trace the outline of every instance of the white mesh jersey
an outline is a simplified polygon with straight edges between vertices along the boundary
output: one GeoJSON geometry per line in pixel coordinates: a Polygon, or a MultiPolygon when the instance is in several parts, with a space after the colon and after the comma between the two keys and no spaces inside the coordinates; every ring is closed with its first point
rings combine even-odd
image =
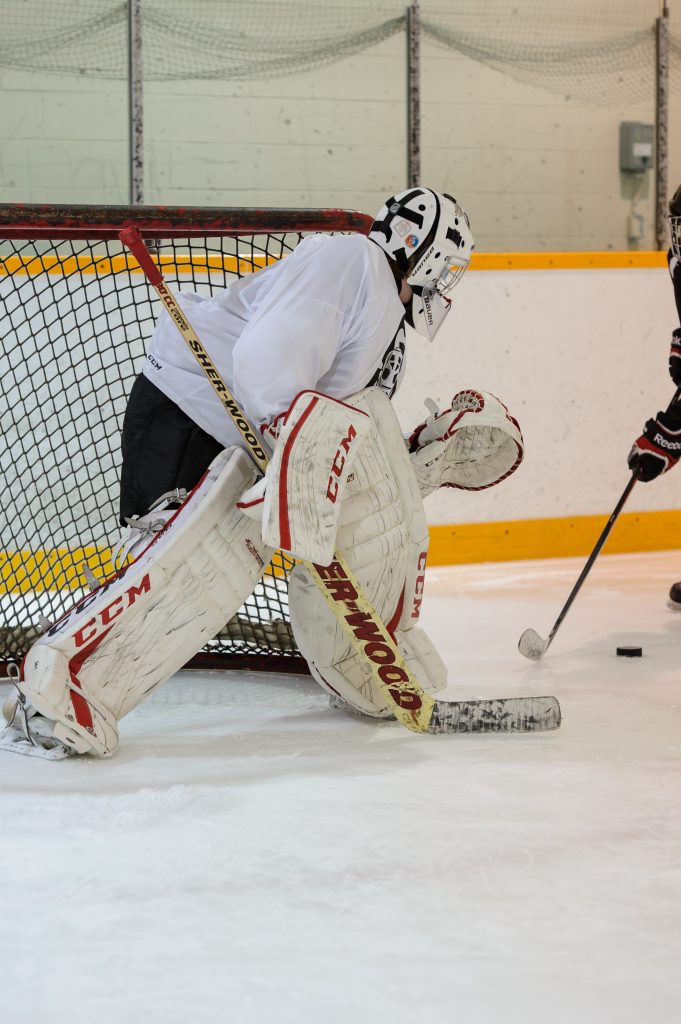
{"type": "MultiPolygon", "coordinates": [[[[368,386],[379,385],[391,397],[399,385],[404,368],[405,345],[404,310],[389,263],[381,249],[363,235],[313,236],[303,239],[292,253],[274,264],[234,282],[226,290],[208,299],[193,292],[179,292],[179,301],[220,374],[251,421],[270,442],[278,420],[301,390],[314,389],[341,400],[368,386]]],[[[143,373],[203,429],[225,445],[243,443],[197,361],[167,313],[162,310],[150,341],[143,373]]]]}

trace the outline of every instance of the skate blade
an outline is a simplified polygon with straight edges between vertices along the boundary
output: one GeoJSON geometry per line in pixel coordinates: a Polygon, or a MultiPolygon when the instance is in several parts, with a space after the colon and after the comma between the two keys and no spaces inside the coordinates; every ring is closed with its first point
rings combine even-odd
{"type": "Polygon", "coordinates": [[[16,754],[50,760],[60,760],[68,758],[73,752],[56,742],[50,747],[43,746],[38,743],[34,744],[14,728],[8,726],[0,735],[0,750],[16,754]]]}

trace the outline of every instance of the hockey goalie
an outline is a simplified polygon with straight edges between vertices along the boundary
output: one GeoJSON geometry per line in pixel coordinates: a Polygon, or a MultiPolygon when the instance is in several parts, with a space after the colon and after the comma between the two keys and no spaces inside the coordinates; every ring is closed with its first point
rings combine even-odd
{"type": "Polygon", "coordinates": [[[477,490],[497,484],[515,470],[523,457],[523,441],[518,425],[498,399],[474,388],[457,392],[449,408],[434,413],[405,440],[390,401],[404,372],[405,322],[432,340],[450,311],[451,292],[467,266],[473,246],[467,217],[455,199],[421,187],[392,196],[377,216],[369,236],[310,236],[287,258],[237,282],[213,299],[182,292],[180,299],[222,377],[258,428],[272,456],[265,474],[260,474],[168,314],[161,314],[150,343],[147,363],[130,396],[122,437],[121,519],[126,528],[119,569],[47,629],[27,654],[4,712],[8,724],[0,743],[6,749],[56,758],[76,754],[110,756],[119,744],[119,721],[191,658],[234,615],[254,589],[277,548],[299,560],[289,583],[289,605],[294,638],[314,677],[337,706],[377,719],[391,716],[391,708],[313,580],[309,565],[328,566],[339,549],[422,687],[432,695],[446,687],[446,669],[419,622],[429,539],[422,498],[441,486],[477,490]]]}

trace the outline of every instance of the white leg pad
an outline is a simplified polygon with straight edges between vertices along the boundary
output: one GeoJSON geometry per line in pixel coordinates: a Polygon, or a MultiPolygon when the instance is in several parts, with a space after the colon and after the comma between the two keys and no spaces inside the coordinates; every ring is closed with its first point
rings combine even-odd
{"type": "Polygon", "coordinates": [[[274,553],[262,541],[256,524],[234,507],[245,488],[251,486],[257,474],[249,457],[238,447],[221,452],[187,500],[137,559],[80,601],[30,648],[22,668],[21,690],[39,713],[56,722],[54,735],[77,752],[108,756],[118,744],[117,722],[179,668],[232,617],[253,590],[274,553]]]}
{"type": "MultiPolygon", "coordinates": [[[[427,693],[439,692],[446,684],[446,668],[424,631],[416,628],[422,598],[428,541],[428,530],[421,495],[397,418],[387,397],[377,389],[369,389],[349,400],[371,415],[372,431],[357,455],[342,504],[337,544],[394,638],[412,671],[427,693]]],[[[358,656],[303,564],[295,567],[289,586],[289,605],[294,636],[317,681],[331,693],[336,693],[362,713],[386,718],[392,714],[380,688],[373,680],[369,669],[358,656]]]]}
{"type": "MultiPolygon", "coordinates": [[[[383,718],[395,717],[381,689],[374,681],[369,669],[354,651],[337,625],[326,603],[321,604],[318,589],[302,566],[296,566],[290,585],[290,608],[296,641],[308,660],[308,665],[315,680],[329,693],[340,697],[355,709],[370,717],[383,718]],[[310,612],[305,630],[298,615],[310,612]]],[[[393,634],[399,649],[413,674],[427,693],[436,694],[446,687],[447,681],[446,667],[428,636],[420,627],[407,630],[395,630],[393,634]]]]}
{"type": "Polygon", "coordinates": [[[332,559],[343,496],[356,456],[371,428],[371,420],[367,411],[310,390],[301,392],[291,405],[278,438],[272,460],[267,469],[264,496],[262,481],[241,499],[247,514],[262,516],[264,539],[275,548],[280,548],[297,558],[327,565],[332,559]]]}

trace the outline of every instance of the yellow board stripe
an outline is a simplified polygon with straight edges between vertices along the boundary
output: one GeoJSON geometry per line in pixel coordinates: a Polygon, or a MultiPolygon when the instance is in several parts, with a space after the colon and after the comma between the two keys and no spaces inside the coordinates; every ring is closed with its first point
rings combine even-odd
{"type": "MultiPolygon", "coordinates": [[[[666,268],[666,256],[662,251],[639,252],[569,252],[547,253],[473,253],[470,270],[536,270],[666,268]]],[[[75,273],[103,275],[125,271],[135,274],[143,273],[136,262],[126,254],[102,258],[93,253],[76,255],[12,256],[0,261],[0,275],[37,275],[41,273],[68,275],[75,273]]],[[[214,254],[178,254],[155,257],[164,273],[186,274],[201,269],[246,273],[275,261],[280,257],[257,254],[252,257],[214,254]]]]}
{"type": "MultiPolygon", "coordinates": [[[[87,564],[99,581],[103,581],[116,572],[111,557],[111,549],[105,546],[90,545],[71,549],[66,547],[8,552],[0,552],[0,593],[6,594],[29,593],[41,593],[47,591],[90,589],[82,571],[83,563],[87,564]]],[[[267,571],[274,576],[284,576],[284,568],[280,561],[285,558],[290,565],[290,557],[278,555],[267,571]]]]}
{"type": "MultiPolygon", "coordinates": [[[[583,556],[590,554],[608,519],[608,514],[601,516],[588,516],[437,526],[430,526],[430,549],[428,563],[432,566],[583,556]]],[[[110,548],[91,545],[73,549],[63,548],[36,551],[0,552],[0,591],[7,593],[34,593],[62,589],[72,590],[88,586],[81,574],[81,565],[85,561],[101,580],[113,572],[110,548]]],[[[681,548],[681,510],[624,513],[620,516],[604,548],[605,553],[639,552],[681,548]]],[[[280,576],[283,571],[275,562],[270,571],[280,576]]]]}
{"type": "MultiPolygon", "coordinates": [[[[95,253],[61,256],[57,254],[38,256],[12,256],[0,261],[0,275],[22,275],[33,276],[43,273],[67,276],[75,273],[101,275],[126,271],[135,274],[144,273],[134,258],[126,254],[102,258],[95,253]]],[[[258,253],[252,257],[214,254],[210,255],[186,254],[154,256],[155,262],[161,267],[164,274],[174,271],[181,274],[203,269],[247,273],[277,261],[278,257],[258,253]]]]}
{"type": "Polygon", "coordinates": [[[18,593],[69,590],[87,587],[87,583],[81,572],[82,563],[86,562],[99,579],[104,579],[115,571],[111,561],[111,552],[109,548],[90,545],[71,549],[64,547],[46,550],[40,549],[33,551],[0,552],[0,591],[7,593],[18,593]]]}
{"type": "MultiPolygon", "coordinates": [[[[430,526],[429,565],[448,565],[488,561],[493,562],[579,556],[590,554],[607,522],[609,513],[602,516],[586,516],[439,526],[430,526]]],[[[681,547],[681,510],[624,513],[620,515],[603,549],[604,553],[622,553],[673,549],[681,547]]]]}
{"type": "Polygon", "coordinates": [[[470,270],[541,270],[590,269],[667,268],[666,253],[659,251],[607,252],[559,252],[537,253],[474,253],[470,265],[470,270]]]}

